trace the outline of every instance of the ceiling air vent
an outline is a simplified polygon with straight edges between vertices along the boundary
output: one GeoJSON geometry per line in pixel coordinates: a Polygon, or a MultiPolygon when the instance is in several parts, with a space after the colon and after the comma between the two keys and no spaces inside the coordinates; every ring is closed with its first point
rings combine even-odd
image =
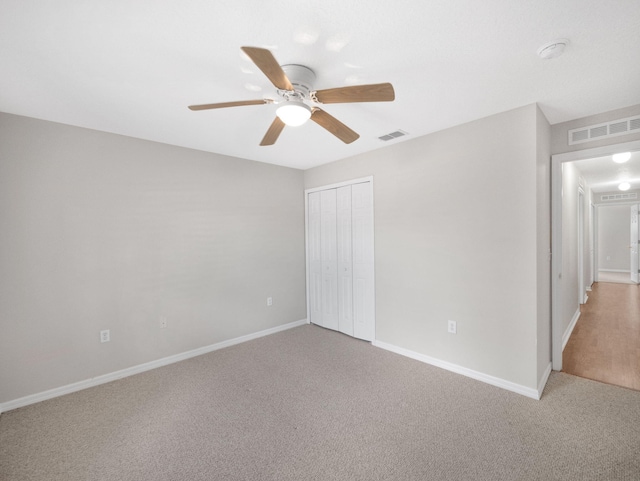
{"type": "Polygon", "coordinates": [[[638,132],[640,132],[640,116],[615,120],[610,122],[583,127],[576,129],[568,130],[568,143],[571,145],[586,142],[638,132]]]}
{"type": "Polygon", "coordinates": [[[602,195],[601,198],[602,201],[613,201],[628,200],[637,199],[637,193],[627,193],[625,194],[618,194],[602,195]]]}
{"type": "Polygon", "coordinates": [[[378,137],[380,140],[385,141],[389,141],[403,136],[408,135],[408,133],[404,131],[401,130],[397,130],[397,131],[378,137]]]}

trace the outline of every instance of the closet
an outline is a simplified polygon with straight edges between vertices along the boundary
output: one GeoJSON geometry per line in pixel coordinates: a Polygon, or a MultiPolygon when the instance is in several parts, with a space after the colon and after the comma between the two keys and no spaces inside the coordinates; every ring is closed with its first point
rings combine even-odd
{"type": "Polygon", "coordinates": [[[306,191],[308,299],[309,321],[314,324],[339,331],[351,336],[370,341],[375,339],[375,306],[373,228],[373,198],[372,179],[368,178],[306,191]]]}

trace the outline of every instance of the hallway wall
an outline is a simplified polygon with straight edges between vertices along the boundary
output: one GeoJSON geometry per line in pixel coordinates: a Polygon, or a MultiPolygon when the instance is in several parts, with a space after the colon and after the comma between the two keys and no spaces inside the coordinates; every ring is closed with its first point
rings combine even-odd
{"type": "Polygon", "coordinates": [[[599,269],[604,270],[624,271],[629,272],[630,262],[629,242],[630,236],[629,225],[630,209],[628,205],[598,206],[598,249],[599,269]]]}

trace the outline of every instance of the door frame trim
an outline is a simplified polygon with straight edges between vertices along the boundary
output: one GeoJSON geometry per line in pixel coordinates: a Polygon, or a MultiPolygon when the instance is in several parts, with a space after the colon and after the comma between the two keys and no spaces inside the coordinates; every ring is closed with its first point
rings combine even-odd
{"type": "Polygon", "coordinates": [[[585,242],[584,229],[585,225],[584,220],[585,215],[584,208],[585,198],[586,200],[585,189],[580,185],[578,185],[578,192],[577,196],[578,200],[577,213],[577,223],[578,231],[577,235],[578,247],[577,251],[578,257],[578,306],[582,305],[586,303],[586,287],[584,279],[584,264],[585,259],[584,250],[585,242]]]}
{"type": "MultiPolygon", "coordinates": [[[[373,240],[374,262],[374,291],[375,289],[375,210],[374,187],[374,180],[373,176],[368,176],[340,182],[321,186],[307,189],[304,190],[304,208],[305,230],[305,267],[306,273],[305,277],[306,281],[306,314],[308,322],[310,323],[310,280],[309,276],[310,272],[309,259],[308,203],[308,195],[311,193],[362,183],[370,183],[372,207],[372,224],[374,232],[373,240]]],[[[374,339],[375,341],[376,323],[376,317],[374,313],[374,339]]],[[[375,306],[374,311],[375,314],[375,306]]]]}
{"type": "MultiPolygon", "coordinates": [[[[638,217],[640,210],[640,203],[637,202],[629,203],[630,211],[635,208],[635,213],[636,217],[635,222],[636,225],[634,233],[636,238],[632,241],[630,237],[630,245],[635,242],[636,258],[636,263],[632,266],[633,255],[631,251],[629,254],[629,261],[630,281],[635,285],[640,284],[639,280],[640,281],[638,273],[639,271],[638,260],[640,256],[638,241],[638,234],[640,231],[638,224],[640,219],[638,217]],[[634,282],[634,276],[636,280],[634,282]]],[[[630,219],[630,232],[632,223],[630,219]]]]}

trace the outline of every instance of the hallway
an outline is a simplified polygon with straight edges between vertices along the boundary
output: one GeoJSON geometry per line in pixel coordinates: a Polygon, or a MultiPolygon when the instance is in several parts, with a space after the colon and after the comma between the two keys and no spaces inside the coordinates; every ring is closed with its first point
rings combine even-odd
{"type": "Polygon", "coordinates": [[[640,286],[602,282],[593,283],[587,304],[581,306],[581,315],[563,352],[563,372],[590,379],[633,389],[640,390],[640,286]]]}

